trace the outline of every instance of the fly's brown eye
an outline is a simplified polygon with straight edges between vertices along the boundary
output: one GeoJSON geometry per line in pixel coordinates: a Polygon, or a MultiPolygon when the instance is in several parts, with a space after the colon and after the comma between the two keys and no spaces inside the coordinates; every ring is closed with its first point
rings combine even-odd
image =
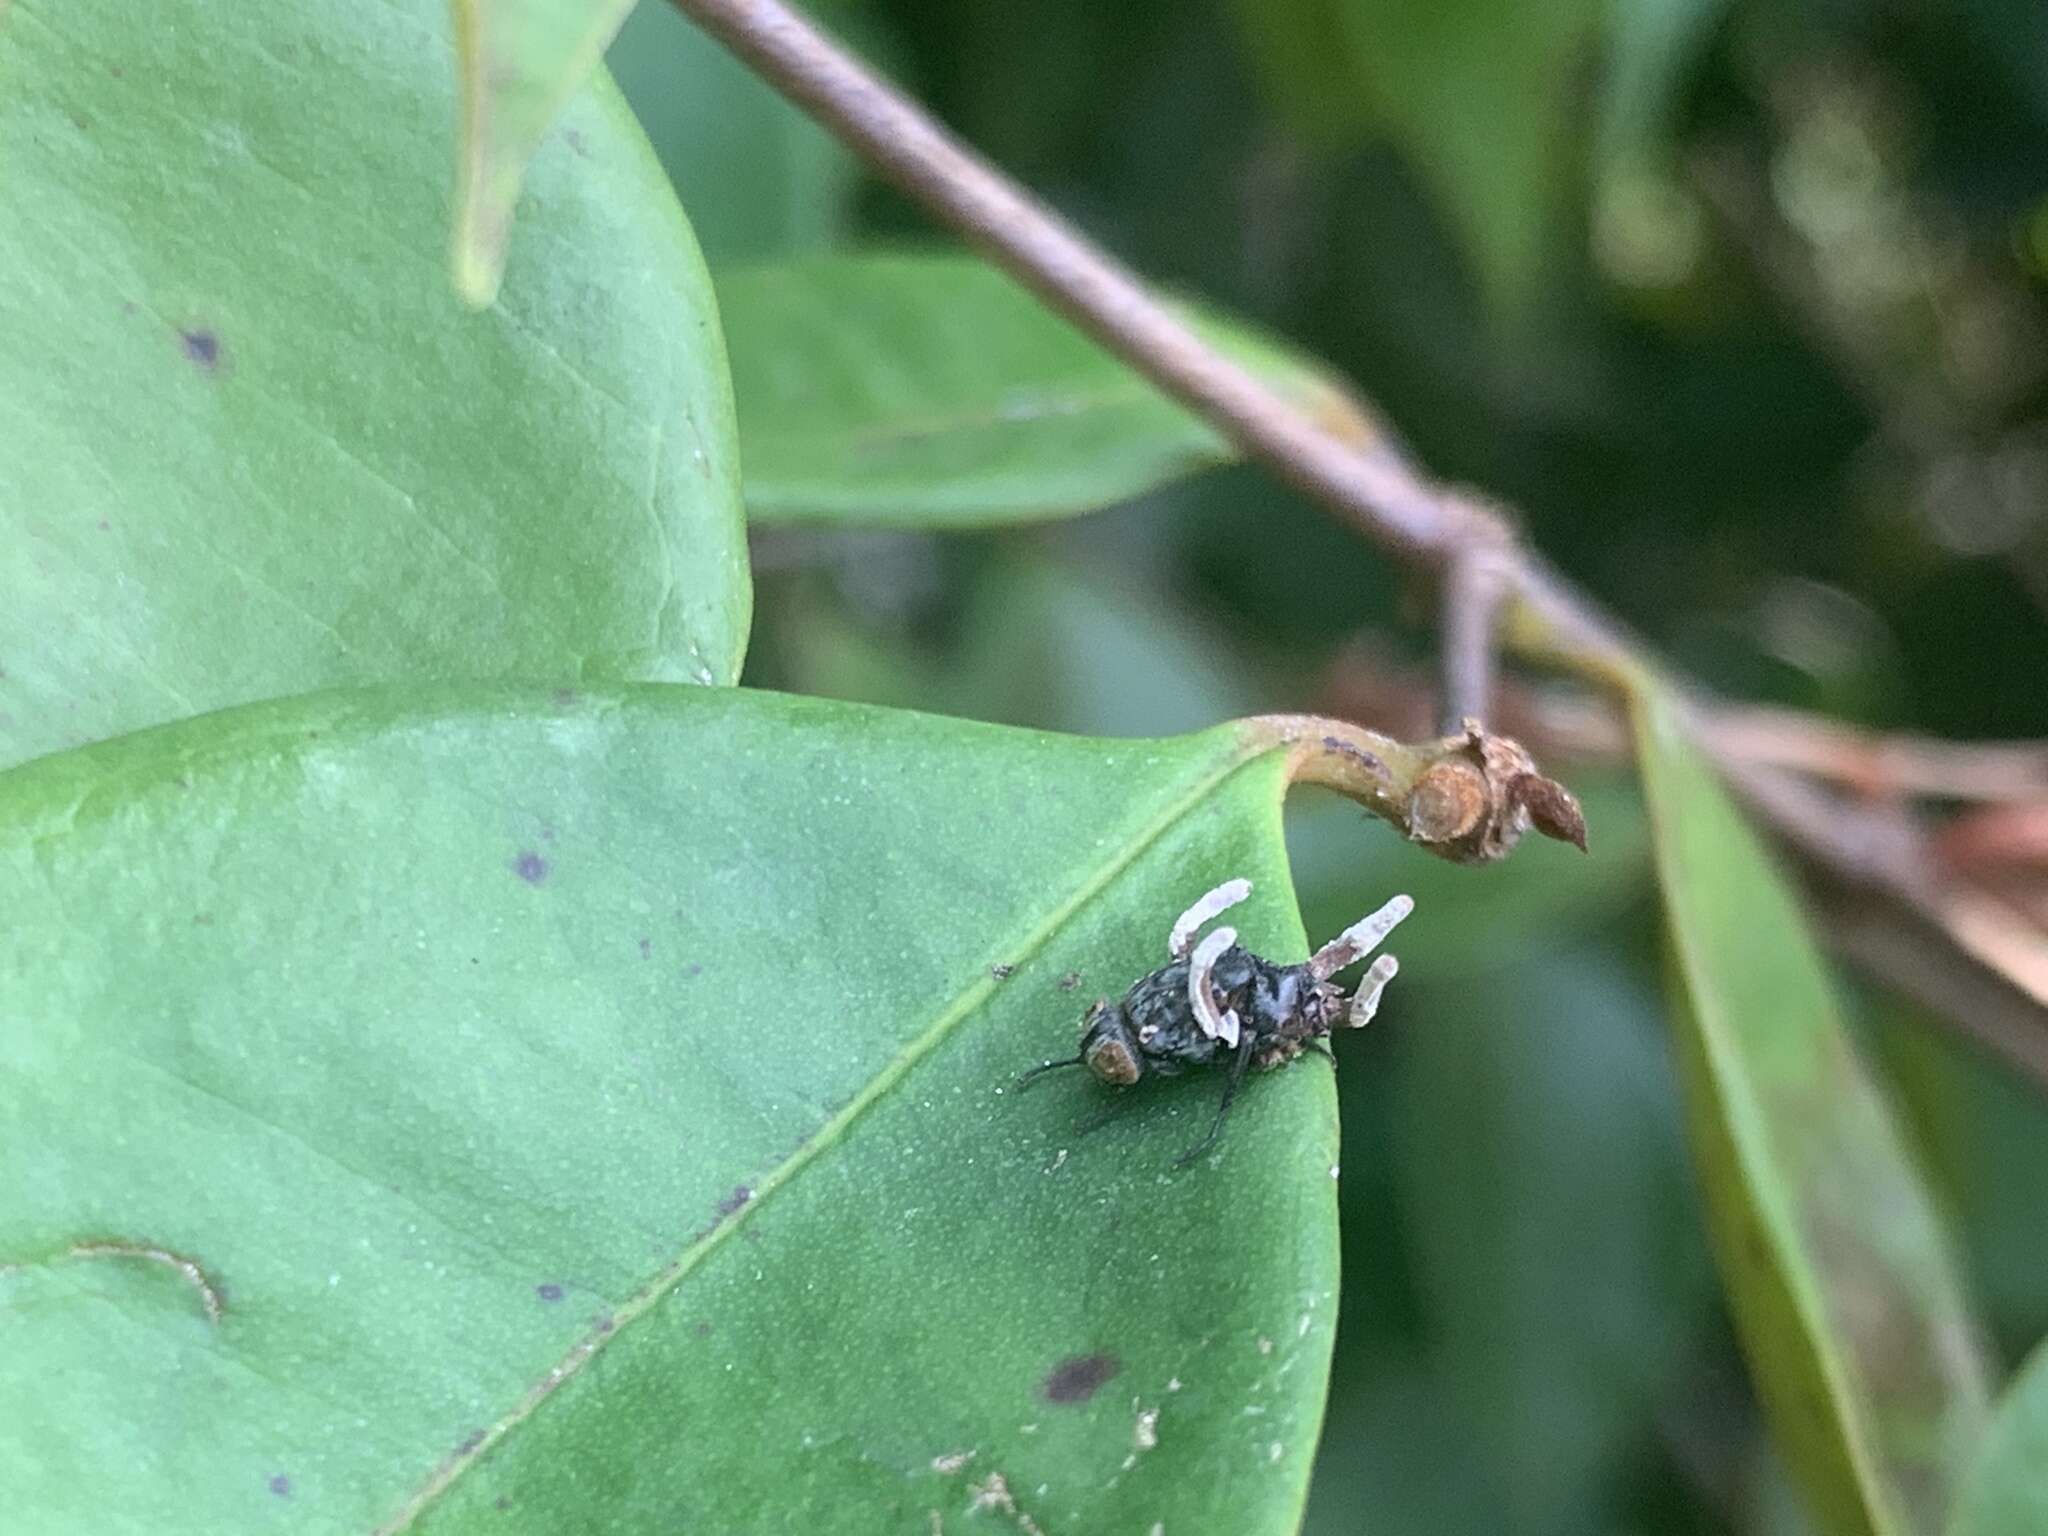
{"type": "Polygon", "coordinates": [[[1112,1085],[1125,1086],[1135,1083],[1141,1074],[1140,1064],[1129,1048],[1121,1040],[1105,1039],[1097,1042],[1088,1052],[1085,1063],[1089,1070],[1101,1080],[1112,1085]]]}

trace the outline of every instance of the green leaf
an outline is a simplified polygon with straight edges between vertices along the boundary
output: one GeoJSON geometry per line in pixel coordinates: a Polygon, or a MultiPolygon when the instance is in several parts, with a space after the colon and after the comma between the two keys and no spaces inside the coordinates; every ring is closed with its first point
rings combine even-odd
{"type": "Polygon", "coordinates": [[[1564,227],[1583,138],[1583,97],[1605,4],[1594,0],[1238,0],[1238,10],[1273,88],[1292,115],[1325,140],[1356,140],[1376,133],[1394,142],[1430,187],[1449,222],[1463,237],[1481,290],[1505,316],[1524,313],[1539,290],[1537,280],[1564,227]]]}
{"type": "Polygon", "coordinates": [[[633,0],[452,0],[462,97],[461,133],[452,267],[458,292],[473,306],[488,306],[495,298],[503,277],[515,209],[525,168],[573,93],[591,75],[633,4],[633,0]]]}
{"type": "Polygon", "coordinates": [[[1755,1380],[1789,1465],[1803,1484],[1820,1528],[1830,1532],[1911,1533],[1939,1531],[1961,1468],[1984,1424],[1987,1371],[1980,1338],[1931,1197],[1885,1102],[1852,1049],[1801,912],[1751,830],[1682,735],[1669,704],[1647,692],[1638,698],[1637,739],[1678,983],[1679,1053],[1714,1244],[1755,1380]]]}
{"type": "Polygon", "coordinates": [[[1948,1536],[2019,1536],[2048,1530],[2048,1344],[2037,1348],[2001,1398],[1980,1452],[1958,1496],[1955,1511],[1946,1528],[1948,1536]]]}
{"type": "Polygon", "coordinates": [[[23,1],[0,31],[0,441],[0,708],[0,765],[171,718],[331,685],[439,675],[734,681],[750,607],[730,393],[710,285],[685,223],[617,94],[601,83],[579,97],[534,163],[523,252],[498,306],[479,316],[462,310],[442,279],[451,94],[445,5],[276,0],[252,7],[169,0],[138,15],[111,0],[23,1]]]}
{"type": "Polygon", "coordinates": [[[1216,1108],[1216,1077],[1146,1083],[1102,1130],[1076,1134],[1108,1092],[1079,1072],[1013,1091],[1019,1069],[1072,1047],[1083,1007],[1164,961],[1165,928],[1189,899],[1228,874],[1256,882],[1236,926],[1266,953],[1303,954],[1278,825],[1285,755],[1235,726],[1166,741],[1094,741],[735,690],[647,687],[575,696],[326,694],[193,720],[26,765],[0,780],[0,1167],[0,1405],[0,1478],[11,1517],[37,1532],[448,1529],[666,1531],[925,1531],[935,1509],[949,1529],[1013,1528],[998,1487],[1042,1530],[1293,1531],[1320,1421],[1335,1314],[1334,1094],[1315,1059],[1251,1082],[1215,1153],[1176,1173],[1216,1108]]]}
{"type": "Polygon", "coordinates": [[[1728,0],[1641,0],[1614,8],[1607,18],[1608,62],[1599,93],[1598,152],[1602,160],[1620,163],[1658,160],[1667,155],[1678,98],[1687,75],[1696,64],[1727,9],[1728,0]]]}
{"type": "Polygon", "coordinates": [[[1895,995],[1872,999],[1880,1057],[1897,1089],[1910,1127],[1963,1240],[1973,1290],[1997,1338],[2021,1348],[2048,1333],[2048,1205],[2048,1108],[2037,1086],[1895,995]]]}
{"type": "Polygon", "coordinates": [[[1371,121],[1371,109],[1358,90],[1343,12],[1349,0],[1234,0],[1236,19],[1274,105],[1297,130],[1340,147],[1356,139],[1371,121]]]}
{"type": "Polygon", "coordinates": [[[1412,158],[1467,241],[1481,290],[1505,313],[1521,313],[1534,300],[1541,269],[1564,226],[1581,140],[1583,86],[1605,5],[1597,0],[1348,0],[1342,15],[1359,81],[1387,134],[1412,158]]]}
{"type": "MultiPolygon", "coordinates": [[[[719,273],[718,291],[729,336],[750,514],[758,521],[969,527],[1093,511],[1234,456],[1221,438],[998,271],[970,257],[867,253],[807,258],[719,273]]],[[[1336,387],[1275,344],[1227,322],[1196,316],[1200,329],[1301,403],[1342,426],[1349,407],[1336,387]]]]}
{"type": "MultiPolygon", "coordinates": [[[[850,215],[859,165],[828,132],[790,103],[666,0],[646,0],[634,8],[606,54],[607,63],[664,165],[711,264],[768,258],[827,245],[837,236],[850,215]]],[[[848,19],[831,7],[834,27],[848,19]]]]}

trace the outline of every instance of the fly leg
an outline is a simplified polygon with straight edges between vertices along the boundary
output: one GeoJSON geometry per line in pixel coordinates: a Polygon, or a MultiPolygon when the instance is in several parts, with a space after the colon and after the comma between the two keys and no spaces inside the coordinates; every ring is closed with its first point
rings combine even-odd
{"type": "Polygon", "coordinates": [[[1107,1104],[1077,1124],[1074,1133],[1076,1137],[1085,1136],[1103,1128],[1127,1109],[1132,1096],[1127,1091],[1119,1090],[1114,1093],[1107,1104]]]}
{"type": "Polygon", "coordinates": [[[1175,1167],[1184,1167],[1204,1155],[1217,1140],[1251,1061],[1254,1039],[1247,1033],[1240,1045],[1231,1066],[1230,1072],[1216,1117],[1206,1137],[1176,1160],[1175,1167]]]}

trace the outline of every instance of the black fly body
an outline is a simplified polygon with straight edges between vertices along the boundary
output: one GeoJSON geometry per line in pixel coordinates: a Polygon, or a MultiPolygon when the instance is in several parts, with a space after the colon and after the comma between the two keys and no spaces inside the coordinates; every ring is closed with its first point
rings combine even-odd
{"type": "Polygon", "coordinates": [[[1217,1138],[1247,1070],[1271,1070],[1311,1049],[1328,1051],[1321,1041],[1337,1026],[1362,1027],[1374,1016],[1383,989],[1399,968],[1391,954],[1374,961],[1349,997],[1330,978],[1366,956],[1413,910],[1413,900],[1402,894],[1340,934],[1304,963],[1280,965],[1238,946],[1234,928],[1218,927],[1197,942],[1198,931],[1251,893],[1249,881],[1235,878],[1206,893],[1175,921],[1168,938],[1169,963],[1134,983],[1118,1004],[1100,999],[1085,1014],[1079,1051],[1071,1058],[1047,1062],[1025,1074],[1019,1086],[1049,1071],[1079,1064],[1113,1087],[1128,1087],[1148,1074],[1164,1076],[1225,1064],[1229,1069],[1221,1103],[1208,1135],[1177,1161],[1183,1166],[1206,1152],[1217,1138]]]}

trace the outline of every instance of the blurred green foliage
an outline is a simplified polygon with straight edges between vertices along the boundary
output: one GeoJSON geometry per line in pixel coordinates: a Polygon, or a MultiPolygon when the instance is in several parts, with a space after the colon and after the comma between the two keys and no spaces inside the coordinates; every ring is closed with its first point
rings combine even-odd
{"type": "MultiPolygon", "coordinates": [[[[1622,6],[1187,0],[863,0],[825,13],[964,134],[1147,275],[1268,326],[1354,382],[1433,470],[1513,502],[1541,550],[1698,677],[1734,695],[1959,737],[2048,733],[2048,304],[2048,12],[2016,0],[1971,0],[1954,11],[1864,0],[1736,6],[1689,0],[1622,6]]],[[[1668,1054],[1640,803],[1628,782],[1581,769],[1594,855],[1538,847],[1483,873],[1431,865],[1333,801],[1297,797],[1291,846],[1307,930],[1324,934],[1401,887],[1418,895],[1400,982],[1371,1032],[1342,1041],[1346,1295],[1311,1532],[1797,1532],[1801,1519],[1767,1445],[1705,1252],[1668,1054]]],[[[1256,471],[1223,468],[1074,523],[965,535],[757,530],[753,683],[1086,732],[1141,735],[1318,702],[1340,652],[1395,672],[1429,649],[1401,579],[1382,558],[1256,471]]],[[[717,265],[801,252],[944,239],[652,0],[611,55],[717,265]]],[[[1880,998],[1861,1010],[1962,1233],[1972,1276],[2009,1366],[2048,1329],[2048,1114],[2039,1098],[1880,998]]]]}

